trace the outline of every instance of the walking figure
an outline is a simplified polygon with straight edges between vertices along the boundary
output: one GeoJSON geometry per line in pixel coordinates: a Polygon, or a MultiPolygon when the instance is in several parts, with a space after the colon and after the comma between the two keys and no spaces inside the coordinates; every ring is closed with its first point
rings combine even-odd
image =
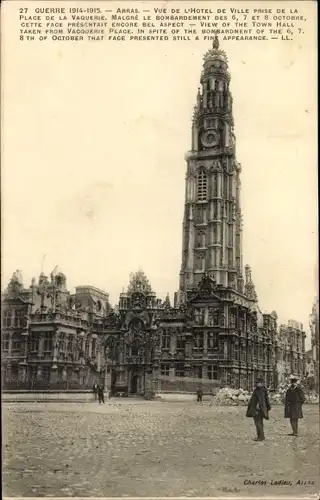
{"type": "Polygon", "coordinates": [[[267,391],[268,390],[264,387],[262,378],[258,378],[256,381],[256,388],[255,388],[248,404],[246,416],[249,417],[253,417],[256,429],[257,436],[253,441],[265,441],[264,428],[264,419],[269,420],[269,412],[271,409],[271,407],[267,391]]]}
{"type": "Polygon", "coordinates": [[[305,397],[303,392],[301,388],[297,384],[298,380],[296,376],[291,376],[290,379],[291,384],[286,392],[285,399],[285,410],[284,414],[285,418],[289,418],[292,430],[291,436],[298,436],[298,419],[303,418],[302,406],[305,401],[305,397]]]}
{"type": "Polygon", "coordinates": [[[198,402],[202,403],[203,391],[200,385],[197,390],[197,402],[198,402]]]}
{"type": "Polygon", "coordinates": [[[103,404],[105,403],[104,398],[104,389],[102,385],[103,384],[98,384],[98,388],[97,390],[99,402],[99,404],[103,403],[103,404]]]}
{"type": "Polygon", "coordinates": [[[93,385],[93,392],[95,400],[97,400],[98,387],[96,383],[93,385]]]}

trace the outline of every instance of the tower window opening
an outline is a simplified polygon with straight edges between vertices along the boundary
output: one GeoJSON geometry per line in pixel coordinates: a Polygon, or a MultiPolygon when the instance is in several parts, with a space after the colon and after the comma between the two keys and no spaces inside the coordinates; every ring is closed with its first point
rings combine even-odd
{"type": "Polygon", "coordinates": [[[207,199],[207,177],[205,173],[206,172],[201,171],[198,176],[198,181],[197,186],[198,190],[197,193],[198,197],[198,201],[206,201],[207,199]]]}
{"type": "Polygon", "coordinates": [[[205,122],[205,126],[208,128],[210,128],[214,127],[214,120],[212,119],[207,119],[205,122]]]}

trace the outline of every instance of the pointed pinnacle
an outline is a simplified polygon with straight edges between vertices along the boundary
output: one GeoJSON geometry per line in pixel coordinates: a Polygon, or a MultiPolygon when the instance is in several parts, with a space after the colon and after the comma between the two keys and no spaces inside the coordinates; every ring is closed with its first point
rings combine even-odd
{"type": "Polygon", "coordinates": [[[215,37],[212,43],[212,48],[214,49],[218,49],[219,47],[219,43],[218,36],[215,36],[215,37]]]}

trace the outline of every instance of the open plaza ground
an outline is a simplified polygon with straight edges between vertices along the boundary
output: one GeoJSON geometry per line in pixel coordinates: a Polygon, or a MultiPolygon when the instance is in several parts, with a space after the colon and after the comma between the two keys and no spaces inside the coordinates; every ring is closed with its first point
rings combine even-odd
{"type": "Polygon", "coordinates": [[[202,405],[191,402],[172,402],[129,400],[107,400],[105,406],[94,403],[3,403],[4,430],[3,437],[3,496],[12,496],[181,496],[270,496],[281,495],[308,496],[320,491],[319,474],[319,427],[318,406],[304,406],[305,417],[300,423],[300,434],[298,438],[288,436],[288,421],[283,418],[283,406],[276,406],[271,411],[270,419],[265,425],[266,441],[255,443],[252,439],[255,434],[253,420],[245,417],[245,407],[218,407],[206,402],[202,405]]]}

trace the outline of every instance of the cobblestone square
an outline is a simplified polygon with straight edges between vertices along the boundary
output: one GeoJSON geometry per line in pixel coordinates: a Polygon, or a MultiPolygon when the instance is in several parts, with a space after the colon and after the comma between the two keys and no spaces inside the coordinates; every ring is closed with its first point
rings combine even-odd
{"type": "Polygon", "coordinates": [[[304,406],[305,417],[300,423],[300,438],[288,437],[288,421],[283,419],[283,406],[274,407],[271,412],[271,418],[266,424],[266,442],[253,443],[254,427],[252,419],[245,418],[245,407],[217,407],[205,402],[202,406],[192,402],[177,403],[111,400],[100,406],[96,403],[30,403],[3,404],[4,431],[3,442],[4,453],[3,490],[5,496],[241,496],[289,495],[306,496],[320,491],[318,476],[319,449],[318,444],[319,431],[318,406],[304,406]],[[245,484],[249,481],[266,481],[266,485],[255,485],[245,484]],[[271,482],[283,481],[281,485],[272,485],[271,482]],[[297,481],[304,481],[308,483],[296,485],[297,481]]]}

